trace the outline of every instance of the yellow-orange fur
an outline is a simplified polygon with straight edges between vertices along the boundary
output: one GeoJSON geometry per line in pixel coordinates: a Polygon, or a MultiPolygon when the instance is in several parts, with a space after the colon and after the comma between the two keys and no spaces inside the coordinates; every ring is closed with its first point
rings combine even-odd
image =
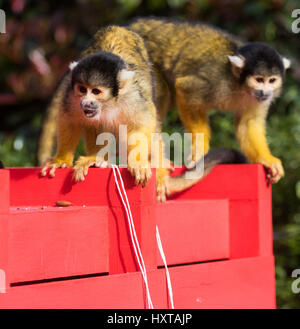
{"type": "MultiPolygon", "coordinates": [[[[202,24],[151,18],[142,18],[131,23],[129,27],[143,36],[154,68],[160,72],[156,79],[157,93],[161,93],[160,86],[169,86],[163,104],[159,98],[157,106],[162,118],[173,105],[177,104],[181,120],[187,131],[193,134],[192,154],[193,160],[197,161],[203,154],[196,152],[195,133],[204,133],[204,155],[209,151],[210,131],[207,111],[214,108],[224,111],[230,110],[235,112],[236,118],[236,133],[242,150],[252,163],[263,163],[276,176],[275,182],[285,174],[280,160],[271,155],[266,139],[265,124],[267,112],[269,105],[261,104],[253,101],[245,87],[241,87],[231,70],[228,56],[233,55],[238,47],[242,46],[243,42],[231,35],[218,29],[202,24]]],[[[280,91],[281,83],[277,89],[280,91]]]]}
{"type": "MultiPolygon", "coordinates": [[[[101,113],[101,120],[85,119],[79,106],[78,102],[70,86],[71,71],[64,78],[50,106],[51,118],[53,124],[57,126],[57,152],[54,158],[46,162],[42,170],[42,175],[46,175],[47,169],[53,177],[56,168],[73,166],[74,154],[81,135],[85,138],[86,156],[79,157],[74,166],[74,178],[78,181],[83,180],[90,166],[98,164],[97,154],[101,147],[95,143],[98,134],[105,132],[111,133],[118,139],[119,125],[127,125],[128,141],[133,133],[143,133],[147,138],[148,148],[141,146],[140,158],[146,161],[138,161],[139,157],[130,157],[130,153],[135,145],[128,145],[128,169],[135,178],[136,184],[141,183],[144,187],[151,176],[150,161],[151,147],[150,149],[151,133],[160,132],[160,123],[158,119],[154,102],[154,95],[151,66],[143,40],[138,34],[125,28],[116,26],[110,26],[100,30],[96,33],[90,46],[82,53],[81,59],[94,54],[100,50],[112,53],[121,57],[126,64],[128,70],[134,72],[134,81],[124,87],[128,89],[125,95],[120,93],[117,98],[110,99],[108,107],[112,110],[101,113]],[[142,154],[146,150],[148,154],[142,154]]],[[[166,184],[168,173],[167,169],[158,168],[157,181],[158,197],[162,202],[165,198],[166,184]]],[[[44,161],[47,155],[40,142],[39,160],[44,161]]],[[[44,128],[48,130],[45,135],[51,130],[48,123],[44,128]]]]}

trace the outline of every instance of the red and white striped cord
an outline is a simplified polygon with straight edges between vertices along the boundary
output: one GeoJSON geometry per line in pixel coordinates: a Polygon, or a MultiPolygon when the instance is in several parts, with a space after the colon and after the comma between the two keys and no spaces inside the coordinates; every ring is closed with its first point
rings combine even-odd
{"type": "MultiPolygon", "coordinates": [[[[144,261],[139,244],[136,233],[135,229],[132,215],[126,191],[124,185],[122,177],[118,166],[112,165],[113,172],[117,188],[127,216],[129,227],[131,239],[134,250],[139,267],[142,274],[146,289],[148,306],[149,309],[153,309],[153,305],[150,294],[146,269],[144,261]],[[121,183],[121,189],[119,184],[118,177],[121,183]]],[[[156,237],[158,246],[166,271],[167,282],[169,295],[171,303],[171,308],[174,309],[173,294],[171,282],[166,260],[161,241],[159,231],[156,225],[156,237]]]]}

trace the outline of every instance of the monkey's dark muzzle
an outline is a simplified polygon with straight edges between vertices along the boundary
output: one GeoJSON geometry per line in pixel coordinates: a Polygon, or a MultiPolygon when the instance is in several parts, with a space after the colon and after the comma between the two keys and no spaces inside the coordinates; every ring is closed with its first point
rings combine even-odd
{"type": "Polygon", "coordinates": [[[90,118],[95,116],[98,112],[98,104],[94,102],[87,102],[89,103],[82,102],[81,105],[85,115],[86,116],[90,118]]]}
{"type": "Polygon", "coordinates": [[[255,90],[254,94],[257,100],[262,101],[266,101],[271,95],[271,93],[267,92],[262,91],[264,90],[255,90]]]}

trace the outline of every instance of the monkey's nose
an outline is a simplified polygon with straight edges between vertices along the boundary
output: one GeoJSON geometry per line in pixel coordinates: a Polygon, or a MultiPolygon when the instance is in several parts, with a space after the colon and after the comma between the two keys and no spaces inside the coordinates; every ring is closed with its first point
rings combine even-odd
{"type": "Polygon", "coordinates": [[[258,100],[262,101],[267,100],[270,96],[271,94],[269,92],[265,92],[262,90],[255,90],[254,93],[255,96],[258,100]]]}
{"type": "Polygon", "coordinates": [[[255,90],[255,96],[258,98],[262,97],[264,93],[263,94],[263,90],[255,90]]]}
{"type": "Polygon", "coordinates": [[[87,108],[94,110],[96,110],[98,107],[98,103],[94,101],[89,101],[91,102],[86,103],[84,107],[87,108]]]}

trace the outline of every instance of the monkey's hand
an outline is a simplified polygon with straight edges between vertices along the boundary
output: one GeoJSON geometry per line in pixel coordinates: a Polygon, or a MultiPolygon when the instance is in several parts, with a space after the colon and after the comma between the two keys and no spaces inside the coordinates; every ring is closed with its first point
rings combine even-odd
{"type": "Polygon", "coordinates": [[[169,193],[168,185],[169,173],[170,170],[163,168],[158,168],[156,171],[156,181],[157,201],[160,202],[164,202],[166,201],[166,197],[169,193]]]}
{"type": "Polygon", "coordinates": [[[267,178],[270,184],[277,183],[284,175],[284,170],[282,165],[281,160],[273,156],[269,156],[271,157],[265,158],[260,160],[259,163],[262,163],[266,169],[267,173],[267,178]]]}
{"type": "Polygon", "coordinates": [[[49,170],[49,175],[50,177],[54,177],[55,176],[55,172],[57,168],[64,168],[71,167],[72,165],[72,160],[68,159],[64,159],[57,157],[55,157],[51,159],[46,161],[41,170],[41,176],[46,176],[47,174],[48,168],[49,170]]]}
{"type": "Polygon", "coordinates": [[[77,160],[74,166],[74,170],[73,179],[77,182],[84,181],[85,177],[88,173],[88,169],[93,166],[100,168],[107,168],[108,166],[108,162],[103,159],[96,156],[82,156],[77,159],[77,160]]]}
{"type": "Polygon", "coordinates": [[[152,173],[149,161],[142,163],[139,161],[128,160],[128,169],[129,171],[135,179],[135,185],[141,184],[143,188],[146,185],[151,177],[152,173]]]}

